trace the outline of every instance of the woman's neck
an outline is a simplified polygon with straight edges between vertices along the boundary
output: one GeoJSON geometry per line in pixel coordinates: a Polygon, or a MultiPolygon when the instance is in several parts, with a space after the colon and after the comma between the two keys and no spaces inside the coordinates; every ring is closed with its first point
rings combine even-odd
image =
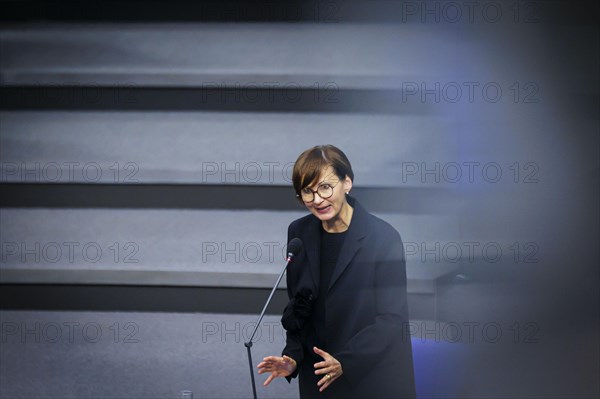
{"type": "Polygon", "coordinates": [[[338,215],[330,220],[323,221],[322,224],[324,230],[329,233],[340,233],[346,231],[349,227],[352,217],[353,213],[353,209],[347,201],[345,201],[338,215]]]}

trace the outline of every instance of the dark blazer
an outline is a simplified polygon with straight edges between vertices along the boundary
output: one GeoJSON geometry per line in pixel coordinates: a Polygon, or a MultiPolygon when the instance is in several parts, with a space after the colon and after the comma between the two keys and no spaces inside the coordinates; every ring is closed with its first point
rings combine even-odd
{"type": "MultiPolygon", "coordinates": [[[[348,196],[348,201],[354,209],[352,219],[328,288],[325,307],[327,317],[325,326],[316,326],[308,319],[301,331],[287,332],[286,346],[282,352],[296,360],[298,364],[297,370],[285,379],[289,381],[299,375],[300,398],[378,398],[382,397],[405,398],[416,398],[415,391],[411,341],[408,331],[408,312],[406,294],[406,271],[403,245],[399,234],[391,225],[369,213],[352,197],[348,196]],[[327,339],[325,346],[321,348],[336,358],[342,365],[343,375],[335,381],[322,393],[318,392],[317,382],[323,375],[315,376],[314,363],[324,360],[314,353],[312,348],[315,344],[315,328],[324,328],[327,339]]],[[[288,229],[288,241],[298,236],[303,242],[304,248],[287,268],[287,288],[290,301],[301,290],[310,289],[315,295],[319,293],[320,233],[321,220],[310,214],[291,223],[288,229]]]]}

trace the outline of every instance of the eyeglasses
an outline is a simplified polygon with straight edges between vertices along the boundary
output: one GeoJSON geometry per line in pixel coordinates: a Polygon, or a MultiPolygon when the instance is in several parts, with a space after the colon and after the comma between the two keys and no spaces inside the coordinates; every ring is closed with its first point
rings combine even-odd
{"type": "Polygon", "coordinates": [[[307,188],[302,189],[300,194],[296,194],[296,197],[301,199],[303,202],[308,203],[314,201],[314,193],[318,194],[322,199],[326,199],[330,198],[333,194],[333,190],[341,180],[341,179],[334,185],[330,185],[332,184],[326,183],[322,184],[317,187],[317,190],[314,190],[307,188]]]}

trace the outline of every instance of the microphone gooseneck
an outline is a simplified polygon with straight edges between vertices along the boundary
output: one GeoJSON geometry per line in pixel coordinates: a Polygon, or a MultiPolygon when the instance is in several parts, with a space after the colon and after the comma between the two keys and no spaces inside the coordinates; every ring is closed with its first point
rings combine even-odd
{"type": "Polygon", "coordinates": [[[303,248],[303,243],[301,239],[297,238],[293,238],[287,245],[287,255],[286,262],[265,304],[248,342],[243,343],[247,349],[249,365],[250,369],[253,394],[254,399],[257,399],[256,386],[254,375],[254,370],[251,353],[252,341],[256,333],[267,308],[285,272],[287,267],[293,259],[303,248]]]}

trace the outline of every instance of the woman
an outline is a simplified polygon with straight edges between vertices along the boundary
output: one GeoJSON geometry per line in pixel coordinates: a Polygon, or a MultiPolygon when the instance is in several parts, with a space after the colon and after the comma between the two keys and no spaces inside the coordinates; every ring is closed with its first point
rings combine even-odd
{"type": "Polygon", "coordinates": [[[377,398],[382,397],[415,398],[411,340],[407,326],[406,275],[403,245],[399,234],[391,225],[367,212],[350,194],[354,177],[350,163],[342,151],[329,144],[308,149],[300,155],[293,168],[293,184],[298,198],[311,213],[291,223],[288,229],[288,241],[298,236],[305,246],[287,269],[287,288],[290,301],[281,320],[288,338],[281,356],[268,356],[257,366],[260,374],[271,373],[263,385],[268,385],[274,378],[284,377],[289,381],[299,375],[300,398],[377,398]]]}

